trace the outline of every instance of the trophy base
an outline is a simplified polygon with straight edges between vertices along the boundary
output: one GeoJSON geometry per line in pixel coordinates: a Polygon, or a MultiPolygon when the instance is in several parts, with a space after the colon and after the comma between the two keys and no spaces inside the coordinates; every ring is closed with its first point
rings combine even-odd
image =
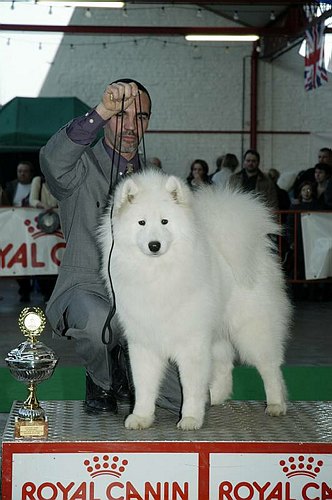
{"type": "Polygon", "coordinates": [[[18,439],[30,439],[37,438],[39,439],[48,437],[48,425],[47,416],[43,419],[35,420],[23,420],[16,416],[15,420],[15,424],[14,437],[18,439]]]}

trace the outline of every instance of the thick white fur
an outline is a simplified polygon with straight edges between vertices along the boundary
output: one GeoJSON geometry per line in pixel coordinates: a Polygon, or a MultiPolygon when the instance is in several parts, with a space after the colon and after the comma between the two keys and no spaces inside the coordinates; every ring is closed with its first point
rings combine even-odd
{"type": "MultiPolygon", "coordinates": [[[[135,407],[125,422],[126,428],[139,429],[150,427],[154,419],[155,403],[167,360],[172,359],[178,364],[183,392],[183,406],[178,427],[185,430],[197,429],[202,426],[206,401],[209,389],[212,404],[220,404],[232,395],[232,371],[235,354],[238,353],[242,362],[255,366],[263,379],[266,395],[268,415],[278,415],[286,413],[285,390],[280,367],[283,361],[284,344],[290,318],[290,307],[284,288],[283,277],[276,257],[272,252],[268,234],[279,232],[267,208],[251,195],[206,187],[193,194],[182,180],[153,171],[130,176],[117,187],[114,197],[113,218],[114,247],[110,264],[118,314],[128,341],[130,359],[135,388],[135,407]],[[152,241],[160,242],[160,251],[152,253],[148,245],[152,241]]],[[[101,223],[98,237],[103,255],[102,275],[109,290],[108,262],[112,239],[110,220],[111,203],[101,223]]]]}

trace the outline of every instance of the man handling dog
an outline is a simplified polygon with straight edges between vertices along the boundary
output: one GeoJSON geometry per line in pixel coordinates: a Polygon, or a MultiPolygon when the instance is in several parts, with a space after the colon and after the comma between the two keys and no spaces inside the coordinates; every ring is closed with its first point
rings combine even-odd
{"type": "MultiPolygon", "coordinates": [[[[58,131],[41,150],[40,159],[41,169],[52,193],[59,203],[61,225],[66,241],[66,248],[55,288],[47,306],[46,313],[53,329],[59,335],[76,340],[76,349],[86,369],[86,392],[85,407],[88,412],[117,412],[117,400],[131,397],[124,351],[120,346],[120,329],[115,317],[112,321],[112,334],[107,343],[102,333],[112,306],[99,274],[99,256],[95,235],[99,218],[105,206],[109,192],[123,175],[140,170],[138,146],[148,126],[151,110],[151,99],[145,87],[138,82],[126,79],[122,79],[107,85],[99,104],[83,117],[78,117],[58,131]],[[105,136],[92,146],[102,128],[105,136]]],[[[180,398],[180,385],[176,382],[177,397],[180,398]]]]}

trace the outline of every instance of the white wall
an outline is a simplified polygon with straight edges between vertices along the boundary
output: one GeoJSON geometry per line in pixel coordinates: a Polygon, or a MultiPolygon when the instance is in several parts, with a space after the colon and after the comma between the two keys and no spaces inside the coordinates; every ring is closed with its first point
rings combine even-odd
{"type": "MultiPolygon", "coordinates": [[[[146,134],[145,147],[147,156],[159,156],[167,172],[186,176],[191,162],[196,158],[208,160],[210,171],[214,170],[217,156],[229,152],[235,153],[240,158],[249,145],[249,134],[241,134],[242,128],[249,132],[250,118],[249,110],[250,98],[250,68],[251,44],[231,44],[228,49],[225,44],[190,44],[180,37],[82,36],[66,35],[64,39],[42,88],[40,96],[76,96],[92,106],[97,105],[106,83],[121,77],[131,77],[140,81],[149,89],[153,103],[152,117],[150,123],[151,133],[146,134]],[[239,133],[219,133],[222,131],[236,131],[239,133]]],[[[271,63],[260,61],[258,72],[259,88],[258,97],[258,131],[290,132],[287,134],[259,134],[257,147],[262,157],[262,168],[276,167],[282,171],[294,170],[298,171],[316,164],[318,148],[324,146],[332,147],[332,86],[331,82],[317,90],[305,93],[303,83],[304,60],[297,53],[296,48],[271,63]],[[298,135],[299,131],[311,134],[298,135]]],[[[196,18],[197,9],[177,6],[166,6],[164,15],[160,6],[135,8],[128,6],[128,17],[124,18],[121,11],[94,10],[93,20],[84,17],[84,10],[76,9],[71,24],[95,24],[121,26],[132,25],[148,25],[159,26],[171,24],[181,26],[209,26],[222,25],[222,19],[204,11],[204,18],[196,18]]]]}

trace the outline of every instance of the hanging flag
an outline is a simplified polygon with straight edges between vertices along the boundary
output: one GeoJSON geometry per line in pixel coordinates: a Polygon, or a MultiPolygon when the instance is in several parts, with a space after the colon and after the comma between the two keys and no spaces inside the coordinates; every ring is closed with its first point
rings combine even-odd
{"type": "Polygon", "coordinates": [[[308,29],[305,33],[306,44],[305,65],[305,70],[304,74],[305,82],[305,90],[311,90],[320,87],[323,83],[328,81],[327,73],[324,62],[324,49],[325,37],[324,33],[325,27],[324,22],[318,22],[308,29]]]}

